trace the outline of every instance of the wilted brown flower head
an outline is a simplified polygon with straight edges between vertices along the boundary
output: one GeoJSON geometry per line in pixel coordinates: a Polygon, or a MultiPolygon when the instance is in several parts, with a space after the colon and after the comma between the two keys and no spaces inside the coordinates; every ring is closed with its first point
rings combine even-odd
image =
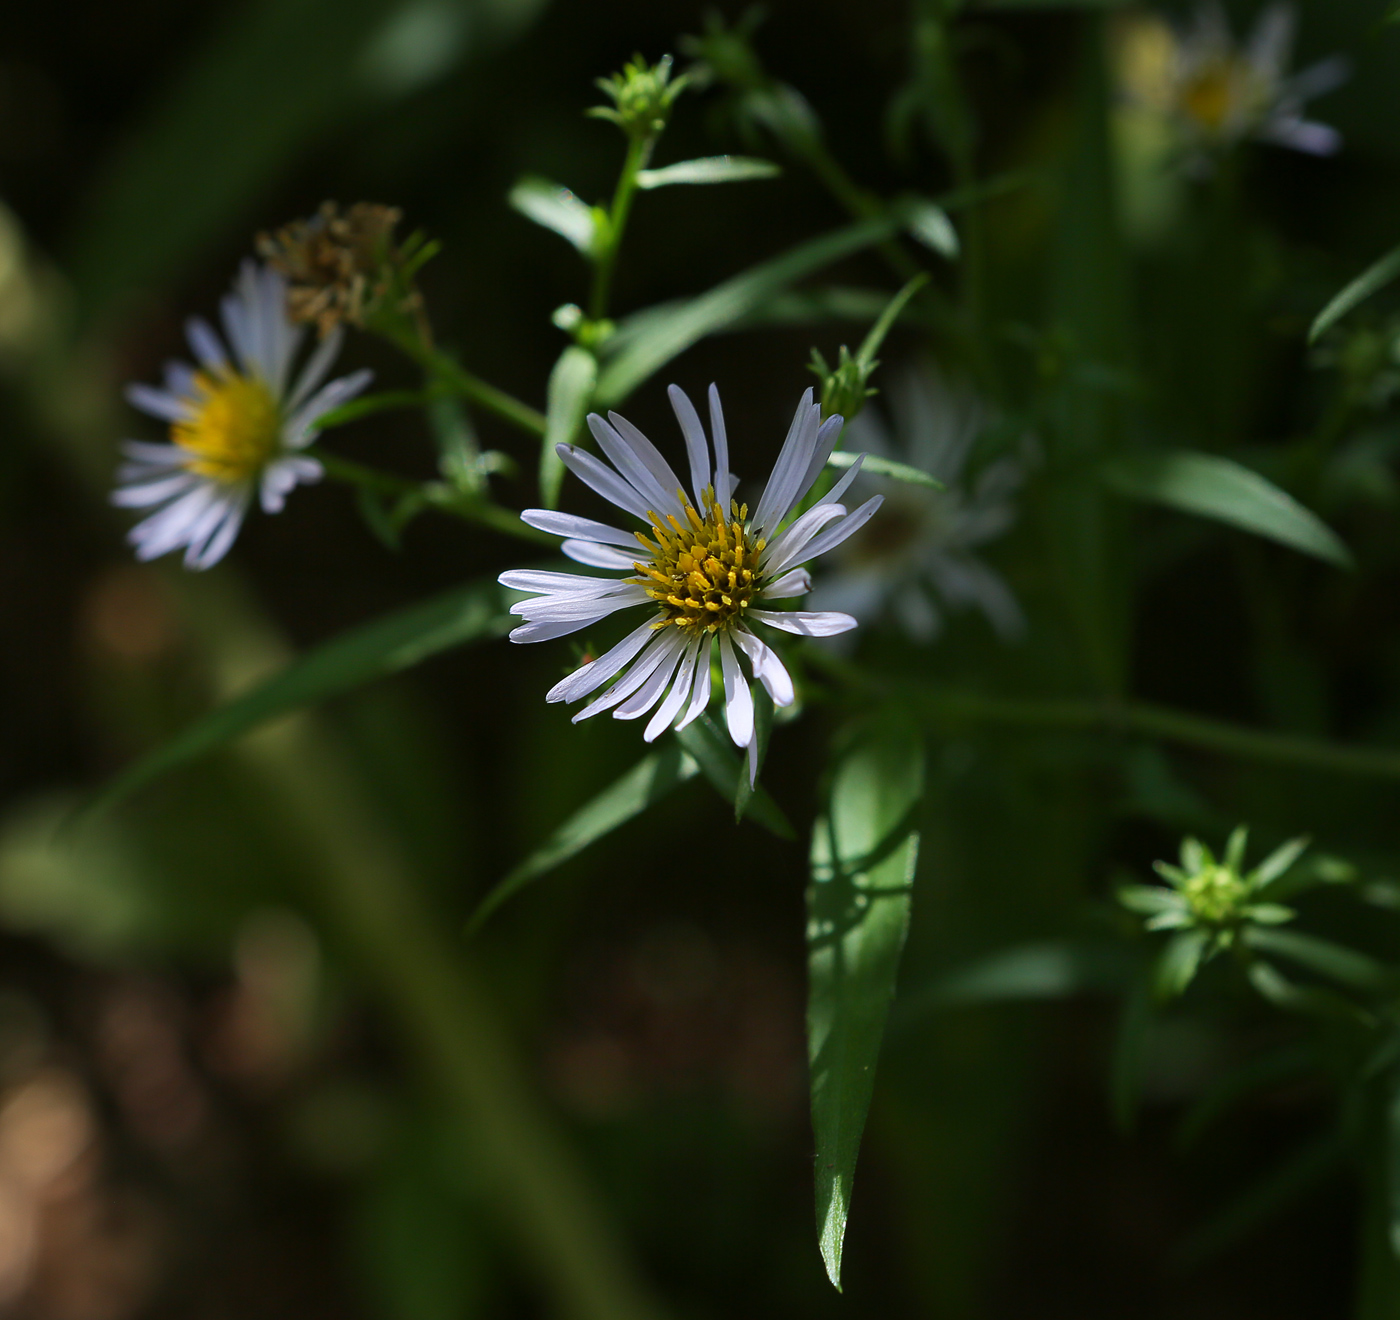
{"type": "Polygon", "coordinates": [[[399,209],[379,204],[360,202],[343,211],[335,202],[326,201],[310,219],[295,221],[271,234],[261,233],[256,240],[258,253],[289,280],[288,315],[296,322],[314,322],[323,338],[341,321],[363,327],[366,317],[394,284],[395,250],[392,231],[402,216],[399,209]]]}

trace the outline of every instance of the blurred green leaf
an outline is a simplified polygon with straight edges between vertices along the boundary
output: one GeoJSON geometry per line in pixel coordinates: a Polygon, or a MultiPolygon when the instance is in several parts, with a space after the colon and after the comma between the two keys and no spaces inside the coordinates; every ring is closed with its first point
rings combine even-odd
{"type": "Polygon", "coordinates": [[[1168,941],[1159,958],[1155,973],[1155,983],[1158,995],[1164,998],[1174,997],[1184,992],[1191,982],[1200,966],[1211,938],[1209,932],[1197,929],[1182,930],[1168,941]]]}
{"type": "Polygon", "coordinates": [[[270,679],[216,709],[125,769],[87,804],[79,818],[109,808],[163,774],[226,743],[270,719],[339,694],[377,678],[406,669],[444,650],[504,634],[509,625],[500,588],[493,582],[477,582],[344,633],[298,659],[270,679]]]}
{"type": "Polygon", "coordinates": [[[714,184],[775,177],[781,173],[780,167],[772,162],[752,157],[723,155],[682,161],[662,168],[640,170],[637,175],[637,187],[647,190],[678,184],[714,184]]]}
{"type": "Polygon", "coordinates": [[[1400,276],[1400,247],[1397,247],[1377,261],[1335,295],[1313,322],[1308,335],[1309,344],[1314,342],[1352,309],[1400,276]]]}
{"type": "Polygon", "coordinates": [[[774,294],[823,267],[892,236],[901,227],[902,217],[896,214],[854,224],[804,244],[735,276],[696,298],[643,310],[623,320],[609,346],[613,350],[604,360],[595,397],[599,406],[614,406],[666,364],[707,335],[723,330],[740,318],[757,310],[774,294]]]}
{"type": "Polygon", "coordinates": [[[527,218],[563,237],[585,256],[591,256],[595,250],[597,227],[594,209],[565,187],[536,176],[528,176],[519,180],[508,195],[509,204],[527,218]]]}
{"type": "Polygon", "coordinates": [[[919,838],[910,823],[924,786],[922,745],[905,735],[883,734],[866,739],[840,762],[832,787],[827,813],[814,827],[811,855],[812,883],[808,891],[808,1045],[816,1155],[816,1219],[820,1250],[832,1283],[839,1289],[843,1241],[859,1145],[873,1091],[875,1067],[907,930],[919,838]]]}
{"type": "Polygon", "coordinates": [[[948,215],[941,207],[930,201],[919,201],[905,220],[907,232],[930,250],[950,261],[955,260],[961,251],[957,232],[948,215]]]}
{"type": "MultiPolygon", "coordinates": [[[[747,767],[742,757],[738,755],[726,735],[707,713],[674,735],[700,767],[706,778],[725,801],[732,803],[736,800],[741,776],[747,778],[747,767]]],[[[788,840],[795,840],[796,833],[788,819],[761,784],[748,800],[746,815],[779,837],[788,840]]]]}
{"type": "Polygon", "coordinates": [[[1393,989],[1396,983],[1396,975],[1379,961],[1357,951],[1300,931],[1248,928],[1243,932],[1243,940],[1252,948],[1267,954],[1285,957],[1315,972],[1362,991],[1383,992],[1393,989]]]}
{"type": "Polygon", "coordinates": [[[554,508],[557,504],[565,468],[556,451],[556,445],[573,443],[593,398],[598,372],[597,360],[589,350],[572,344],[564,350],[551,372],[547,386],[546,431],[542,442],[539,477],[541,500],[545,507],[554,508]]]}
{"type": "MultiPolygon", "coordinates": [[[[884,477],[909,484],[937,490],[946,489],[946,485],[926,472],[906,464],[871,454],[866,454],[861,473],[884,477]]],[[[840,469],[848,469],[862,456],[856,452],[837,450],[828,457],[827,466],[840,469]]]]}
{"type": "Polygon", "coordinates": [[[1337,535],[1313,513],[1259,474],[1223,457],[1192,451],[1179,450],[1131,454],[1110,459],[1099,469],[1105,484],[1120,494],[1227,523],[1341,567],[1351,567],[1352,557],[1337,535]]]}
{"type": "Polygon", "coordinates": [[[624,775],[572,815],[551,834],[545,843],[493,887],[477,908],[468,925],[468,934],[474,934],[501,905],[530,883],[560,865],[669,794],[675,788],[699,772],[699,764],[675,742],[647,755],[624,775]]]}

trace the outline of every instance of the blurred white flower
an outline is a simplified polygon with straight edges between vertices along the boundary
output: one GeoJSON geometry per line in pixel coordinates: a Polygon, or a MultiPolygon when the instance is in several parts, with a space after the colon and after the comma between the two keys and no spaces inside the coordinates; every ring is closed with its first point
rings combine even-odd
{"type": "Polygon", "coordinates": [[[123,507],[155,509],[127,535],[140,560],[152,559],[184,546],[186,567],[203,570],[222,558],[235,539],[256,489],[265,512],[279,513],[291,488],[322,476],[322,464],[300,452],[314,439],[319,419],[366,388],[372,373],[362,370],[322,385],[343,340],[337,328],[316,348],[293,385],[289,376],[305,332],[287,318],[287,280],[274,270],[246,260],[220,312],[228,348],[205,320],[192,318],[185,329],[199,367],[176,361],[166,365],[164,389],[133,383],[126,396],[135,407],[170,424],[170,444],[127,441],[122,448],[128,461],[119,468],[111,502],[123,507]]]}
{"type": "Polygon", "coordinates": [[[1349,64],[1342,56],[1330,57],[1290,77],[1288,71],[1297,21],[1296,7],[1288,3],[1273,3],[1260,14],[1247,41],[1236,43],[1219,0],[1200,5],[1189,26],[1175,26],[1156,13],[1128,16],[1118,29],[1115,62],[1120,86],[1128,104],[1170,122],[1185,149],[1188,164],[1197,170],[1208,165],[1210,153],[1252,137],[1316,155],[1332,154],[1341,146],[1340,134],[1332,127],[1304,118],[1305,102],[1338,86],[1348,76],[1349,64]]]}
{"type": "Polygon", "coordinates": [[[1024,477],[1024,463],[1012,457],[997,458],[972,477],[966,472],[971,449],[988,422],[986,409],[969,390],[951,387],[932,366],[920,366],[895,375],[888,391],[893,415],[893,437],[874,407],[867,407],[847,428],[847,447],[906,463],[940,480],[946,489],[936,490],[867,474],[858,479],[860,488],[885,494],[886,508],[879,522],[849,539],[834,558],[832,571],[815,585],[810,602],[819,608],[841,610],[866,623],[890,614],[914,641],[928,642],[940,634],[945,611],[976,606],[1003,639],[1013,640],[1024,632],[1024,614],[1004,580],[974,552],[1009,529],[1017,516],[1013,499],[1024,477]]]}
{"type": "Polygon", "coordinates": [[[756,773],[755,721],[750,681],[738,660],[741,652],[777,707],[795,701],[793,682],[781,660],[753,628],[754,623],[803,636],[828,636],[857,626],[846,613],[759,609],[768,602],[805,595],[811,582],[802,564],[833,549],[866,524],[883,500],[877,493],[851,512],[840,501],[859,474],[859,461],[817,502],[783,529],[784,521],[815,483],[842,428],[840,416],[822,422],[810,388],[803,396],[765,490],[753,513],[734,499],[726,431],[717,388],[709,390],[710,440],[690,399],[674,385],[668,393],[686,442],[692,495],[649,439],[618,413],[588,416],[588,425],[611,466],[579,448],[558,446],[562,461],[590,488],[648,526],[646,531],[630,532],[578,516],[544,509],[524,510],[521,518],[530,526],[566,537],[562,551],[580,563],[625,573],[620,579],[519,569],[501,574],[501,584],[533,595],[511,607],[527,621],[510,634],[512,642],[542,642],[581,630],[626,607],[647,606],[652,616],[619,643],[551,688],[546,700],[572,702],[612,684],[574,717],[575,722],[612,707],[616,718],[635,719],[657,707],[643,735],[650,742],[668,727],[682,728],[703,713],[711,695],[711,657],[719,655],[728,728],[735,745],[747,750],[751,783],[756,773]]]}

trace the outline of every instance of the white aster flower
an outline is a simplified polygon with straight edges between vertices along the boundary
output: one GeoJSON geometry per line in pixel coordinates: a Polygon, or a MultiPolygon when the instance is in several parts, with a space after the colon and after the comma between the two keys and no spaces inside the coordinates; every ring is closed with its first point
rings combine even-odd
{"type": "Polygon", "coordinates": [[[1198,8],[1191,27],[1178,29],[1156,14],[1131,17],[1119,34],[1117,65],[1121,83],[1129,102],[1173,121],[1193,155],[1187,158],[1198,169],[1205,165],[1208,152],[1252,137],[1316,155],[1332,155],[1341,145],[1340,135],[1332,127],[1303,118],[1304,102],[1336,87],[1348,76],[1347,60],[1332,56],[1290,77],[1288,71],[1297,19],[1294,4],[1274,3],[1261,13],[1247,42],[1236,43],[1219,0],[1211,0],[1198,8]]]}
{"type": "Polygon", "coordinates": [[[740,653],[778,707],[794,702],[794,683],[777,654],[753,629],[757,624],[803,636],[828,636],[857,626],[847,613],[773,610],[766,604],[806,594],[811,582],[802,564],[831,550],[866,523],[883,501],[878,494],[851,512],[840,502],[859,472],[859,460],[828,493],[784,528],[784,522],[818,479],[842,427],[840,416],[822,422],[810,388],[800,403],[766,487],[753,512],[735,499],[725,426],[717,388],[709,389],[710,441],[692,402],[674,385],[668,394],[685,438],[691,483],[689,494],[655,446],[619,414],[589,415],[588,424],[609,464],[573,446],[558,446],[560,458],[585,484],[648,527],[646,531],[629,531],[561,512],[531,508],[520,515],[532,527],[563,536],[563,553],[585,565],[622,572],[618,579],[543,571],[509,571],[499,577],[504,586],[535,594],[511,607],[527,621],[509,635],[514,642],[542,642],[587,628],[619,610],[646,607],[650,617],[611,649],[551,688],[546,700],[573,702],[610,686],[574,716],[575,722],[612,707],[615,718],[635,719],[655,709],[643,736],[650,742],[669,727],[683,728],[705,710],[711,694],[711,662],[718,655],[729,736],[748,753],[751,783],[756,773],[755,707],[740,653]]]}
{"type": "Polygon", "coordinates": [[[927,643],[941,632],[944,610],[976,606],[1004,640],[1016,640],[1026,627],[1022,611],[1006,582],[976,554],[977,549],[1006,532],[1016,520],[1014,497],[1024,477],[1024,465],[1014,457],[997,458],[971,477],[966,471],[972,447],[989,420],[985,407],[969,390],[950,387],[934,368],[920,366],[895,376],[890,388],[893,436],[873,408],[866,408],[847,428],[851,447],[908,464],[940,480],[945,489],[937,490],[870,475],[862,476],[857,488],[885,493],[888,502],[880,520],[846,542],[834,557],[831,573],[817,582],[810,601],[815,607],[844,610],[865,624],[891,614],[913,641],[927,643]]]}
{"type": "Polygon", "coordinates": [[[139,559],[148,560],[185,546],[185,565],[202,570],[221,560],[235,539],[256,490],[265,512],[279,513],[291,488],[321,478],[322,464],[301,452],[315,436],[319,419],[364,389],[372,374],[362,370],[322,385],[343,340],[338,329],[318,345],[293,385],[290,373],[305,331],[287,319],[287,281],[274,270],[247,260],[220,308],[227,346],[204,319],[191,318],[185,330],[198,367],[175,361],[166,365],[164,389],[133,383],[126,396],[135,407],[170,424],[170,444],[127,441],[111,502],[129,508],[155,509],[127,535],[139,559]]]}

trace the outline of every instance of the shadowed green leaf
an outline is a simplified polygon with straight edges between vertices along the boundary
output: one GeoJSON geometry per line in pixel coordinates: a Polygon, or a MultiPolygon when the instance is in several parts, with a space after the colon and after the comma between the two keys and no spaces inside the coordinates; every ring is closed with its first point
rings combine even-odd
{"type": "Polygon", "coordinates": [[[554,508],[557,504],[565,468],[556,451],[556,445],[573,443],[590,405],[597,379],[597,361],[590,351],[575,345],[566,348],[552,369],[547,388],[546,432],[542,442],[539,476],[541,499],[545,507],[554,508]]]}
{"type": "Polygon", "coordinates": [[[1400,246],[1381,258],[1335,295],[1313,322],[1308,337],[1311,344],[1350,311],[1400,275],[1400,246]]]}
{"type": "Polygon", "coordinates": [[[216,709],[125,769],[84,808],[82,815],[109,808],[163,774],[234,739],[266,721],[307,705],[320,702],[377,678],[403,670],[447,649],[504,634],[508,627],[500,587],[488,582],[471,584],[347,632],[298,659],[277,674],[216,709]]]}
{"type": "Polygon", "coordinates": [[[1304,932],[1249,927],[1243,932],[1243,939],[1252,948],[1272,955],[1284,957],[1315,972],[1362,991],[1383,992],[1393,988],[1396,982],[1395,975],[1381,963],[1367,955],[1304,932]]]}
{"type": "Polygon", "coordinates": [[[563,237],[585,256],[591,255],[594,250],[597,228],[594,210],[566,187],[535,176],[526,176],[514,186],[508,196],[509,204],[527,218],[563,237]]]}
{"type": "Polygon", "coordinates": [[[808,1043],[813,1127],[816,1143],[816,1222],[820,1249],[830,1280],[839,1290],[843,1242],[859,1145],[873,1091],[875,1067],[907,930],[919,838],[910,823],[922,791],[923,761],[922,745],[906,736],[887,734],[867,739],[841,762],[833,783],[827,815],[815,824],[811,852],[812,882],[808,891],[808,1043]]]}
{"type": "Polygon", "coordinates": [[[858,223],[800,245],[790,251],[739,274],[694,299],[643,310],[621,322],[599,376],[596,399],[600,405],[613,406],[625,399],[635,388],[692,345],[762,307],[772,295],[829,264],[889,237],[900,230],[903,216],[896,214],[858,223]]]}
{"type": "Polygon", "coordinates": [[[566,861],[669,794],[675,788],[699,772],[699,765],[678,744],[670,743],[647,756],[615,782],[572,815],[552,833],[546,842],[499,882],[480,903],[468,925],[468,934],[474,934],[494,911],[524,887],[566,861]]]}
{"type": "MultiPolygon", "coordinates": [[[[747,766],[724,734],[707,713],[674,735],[699,765],[706,778],[723,799],[731,803],[736,801],[741,775],[747,780],[747,766]]],[[[795,840],[796,832],[784,814],[761,784],[752,793],[747,802],[746,815],[782,839],[795,840]]]]}
{"type": "Polygon", "coordinates": [[[782,173],[778,165],[762,159],[739,156],[722,155],[682,161],[662,168],[641,170],[637,176],[637,187],[647,190],[678,184],[714,184],[774,177],[782,173]]]}
{"type": "Polygon", "coordinates": [[[1105,484],[1120,494],[1227,523],[1342,567],[1351,566],[1351,555],[1336,534],[1313,513],[1261,475],[1230,460],[1205,453],[1178,450],[1141,453],[1114,458],[1099,469],[1105,484]]]}

